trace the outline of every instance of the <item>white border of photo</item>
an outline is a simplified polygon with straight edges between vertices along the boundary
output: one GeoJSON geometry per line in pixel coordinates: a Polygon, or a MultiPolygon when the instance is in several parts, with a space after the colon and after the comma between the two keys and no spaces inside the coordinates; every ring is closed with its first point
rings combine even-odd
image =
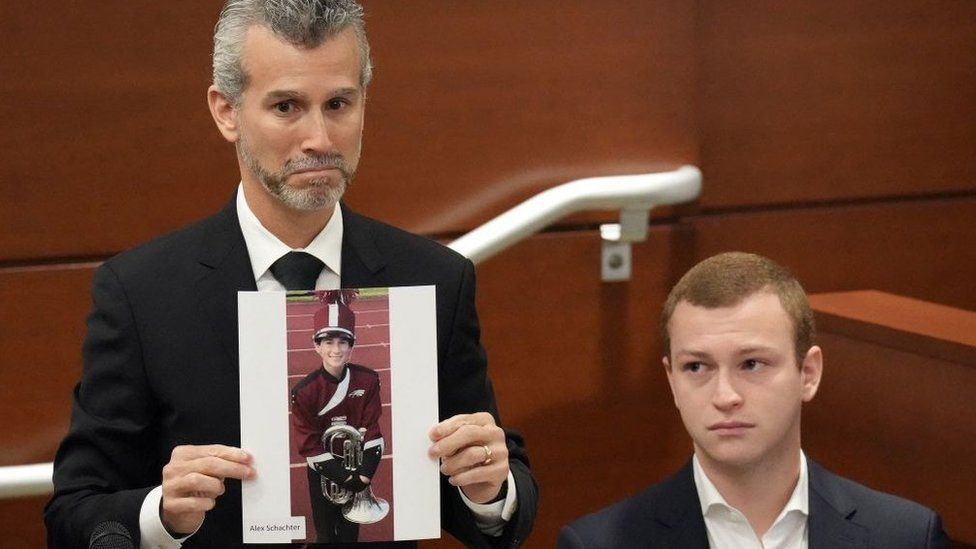
{"type": "MultiPolygon", "coordinates": [[[[257,478],[242,482],[243,542],[248,543],[300,543],[306,538],[306,518],[291,516],[291,486],[290,482],[286,310],[286,292],[238,292],[241,414],[241,446],[253,455],[257,478]]],[[[436,312],[434,286],[389,288],[392,427],[393,455],[392,463],[394,540],[427,539],[440,536],[439,464],[426,453],[430,445],[428,431],[438,420],[436,312]]]]}

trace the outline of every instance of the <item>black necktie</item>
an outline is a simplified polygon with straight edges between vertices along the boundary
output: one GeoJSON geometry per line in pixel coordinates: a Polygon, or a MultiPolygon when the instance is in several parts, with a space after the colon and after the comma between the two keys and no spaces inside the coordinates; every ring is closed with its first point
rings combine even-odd
{"type": "Polygon", "coordinates": [[[321,260],[305,252],[291,251],[274,262],[269,269],[275,278],[288,290],[313,290],[320,273],[325,265],[321,260]]]}

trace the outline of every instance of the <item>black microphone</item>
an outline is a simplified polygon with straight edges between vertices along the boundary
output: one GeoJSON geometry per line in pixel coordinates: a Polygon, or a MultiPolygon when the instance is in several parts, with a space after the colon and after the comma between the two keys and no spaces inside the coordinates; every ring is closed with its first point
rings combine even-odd
{"type": "Polygon", "coordinates": [[[113,521],[107,521],[97,524],[90,537],[88,549],[135,549],[135,545],[129,532],[123,524],[113,521]]]}

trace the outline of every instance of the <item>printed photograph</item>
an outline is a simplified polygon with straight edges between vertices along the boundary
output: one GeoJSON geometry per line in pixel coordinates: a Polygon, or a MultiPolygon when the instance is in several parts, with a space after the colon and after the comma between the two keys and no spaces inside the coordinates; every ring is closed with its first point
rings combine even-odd
{"type": "Polygon", "coordinates": [[[306,542],[326,543],[393,540],[393,501],[391,460],[393,449],[391,422],[389,300],[387,289],[318,291],[301,295],[288,294],[287,309],[290,453],[292,515],[306,517],[306,542]]]}
{"type": "Polygon", "coordinates": [[[242,529],[244,543],[342,543],[426,539],[440,536],[439,460],[429,457],[429,430],[438,421],[435,287],[429,286],[292,292],[240,292],[238,296],[241,446],[252,455],[256,476],[241,483],[242,529]]]}

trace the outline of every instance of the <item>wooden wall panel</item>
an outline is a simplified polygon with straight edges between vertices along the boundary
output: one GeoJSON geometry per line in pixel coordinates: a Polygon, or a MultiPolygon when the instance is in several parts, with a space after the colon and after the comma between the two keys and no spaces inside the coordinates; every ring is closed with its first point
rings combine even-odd
{"type": "Polygon", "coordinates": [[[48,497],[29,497],[13,499],[0,500],[0,526],[6,534],[3,547],[10,549],[36,549],[45,547],[46,537],[42,522],[43,509],[48,497]]]}
{"type": "Polygon", "coordinates": [[[0,20],[0,45],[5,53],[0,59],[0,104],[0,150],[4,151],[0,169],[0,260],[102,254],[120,250],[211,211],[228,198],[238,176],[232,151],[223,144],[210,119],[205,100],[213,22],[220,3],[186,1],[159,3],[136,3],[120,0],[91,3],[67,3],[55,11],[23,9],[5,2],[0,20]]]}
{"type": "Polygon", "coordinates": [[[706,208],[871,197],[976,189],[976,69],[976,3],[966,0],[921,3],[908,0],[855,2],[783,2],[756,0],[744,2],[699,2],[701,165],[707,181],[701,202],[706,208]]]}
{"type": "Polygon", "coordinates": [[[804,422],[804,443],[808,453],[823,464],[874,488],[899,494],[935,509],[941,514],[946,531],[955,539],[976,544],[976,513],[967,503],[976,489],[976,467],[972,463],[976,448],[972,435],[976,427],[976,418],[970,413],[973,391],[976,386],[976,368],[971,364],[960,364],[868,342],[844,333],[822,332],[819,337],[825,359],[823,385],[817,397],[808,407],[804,422]]]}
{"type": "Polygon", "coordinates": [[[91,267],[79,267],[74,269],[9,271],[0,273],[0,423],[0,465],[12,465],[48,461],[53,458],[56,447],[66,431],[70,409],[71,392],[81,372],[81,343],[90,302],[91,267]]]}
{"type": "Polygon", "coordinates": [[[376,0],[366,3],[377,68],[371,99],[361,185],[350,193],[351,202],[398,225],[424,233],[467,230],[552,184],[592,175],[653,171],[696,160],[693,111],[694,59],[694,12],[692,3],[630,0],[608,2],[487,0],[468,2],[421,0],[407,3],[376,0]],[[402,192],[426,206],[421,209],[402,209],[402,192]]]}
{"type": "Polygon", "coordinates": [[[976,416],[968,412],[972,395],[976,392],[976,311],[969,311],[873,290],[812,294],[811,304],[817,316],[818,342],[825,354],[825,384],[804,419],[805,448],[828,466],[842,468],[871,486],[903,495],[940,511],[945,528],[959,541],[976,544],[976,513],[965,503],[971,493],[976,493],[976,466],[969,457],[976,454],[976,416]]]}
{"type": "MultiPolygon", "coordinates": [[[[702,205],[715,207],[973,190],[976,179],[976,77],[965,54],[976,52],[976,24],[971,1],[942,2],[937,10],[903,1],[836,6],[831,3],[787,7],[761,2],[731,4],[619,1],[600,3],[451,2],[426,0],[412,3],[367,2],[378,72],[371,93],[363,168],[349,198],[358,208],[415,231],[440,234],[465,230],[547,185],[586,175],[663,169],[699,160],[707,176],[702,205]],[[423,209],[402,208],[403,191],[425,205],[423,209]]],[[[212,25],[219,2],[177,2],[164,8],[138,7],[112,0],[90,9],[66,6],[61,16],[11,9],[0,25],[0,44],[20,53],[0,59],[0,113],[8,123],[0,133],[7,160],[0,167],[0,260],[89,255],[114,252],[210,212],[228,198],[237,177],[233,153],[214,130],[204,104],[212,25]]]]}
{"type": "MultiPolygon", "coordinates": [[[[90,301],[89,295],[92,266],[78,266],[74,268],[0,270],[0,466],[47,462],[53,459],[57,447],[66,432],[70,415],[72,390],[81,372],[81,342],[90,301]]],[[[0,499],[0,528],[4,533],[4,547],[23,549],[43,547],[46,541],[41,511],[49,496],[0,499]]]]}
{"type": "Polygon", "coordinates": [[[976,256],[972,244],[976,238],[976,226],[972,221],[976,215],[976,198],[959,198],[885,203],[840,207],[818,207],[802,209],[706,216],[693,223],[698,232],[688,237],[699,258],[737,248],[767,255],[783,262],[794,271],[809,293],[870,288],[969,309],[976,310],[976,290],[966,278],[976,271],[976,256]]]}
{"type": "MultiPolygon", "coordinates": [[[[376,68],[369,102],[362,169],[348,199],[361,210],[418,233],[462,232],[552,184],[583,176],[660,170],[696,160],[692,102],[694,13],[692,3],[622,0],[609,3],[423,0],[367,3],[376,68]],[[404,196],[423,207],[403,208],[404,196]]],[[[147,6],[111,0],[93,5],[65,6],[55,18],[46,10],[13,10],[0,21],[0,47],[21,53],[0,58],[0,115],[6,121],[0,135],[5,162],[0,163],[0,260],[99,255],[118,251],[211,212],[228,199],[239,177],[232,148],[221,140],[206,109],[212,29],[220,3],[183,0],[147,6]]]]}

